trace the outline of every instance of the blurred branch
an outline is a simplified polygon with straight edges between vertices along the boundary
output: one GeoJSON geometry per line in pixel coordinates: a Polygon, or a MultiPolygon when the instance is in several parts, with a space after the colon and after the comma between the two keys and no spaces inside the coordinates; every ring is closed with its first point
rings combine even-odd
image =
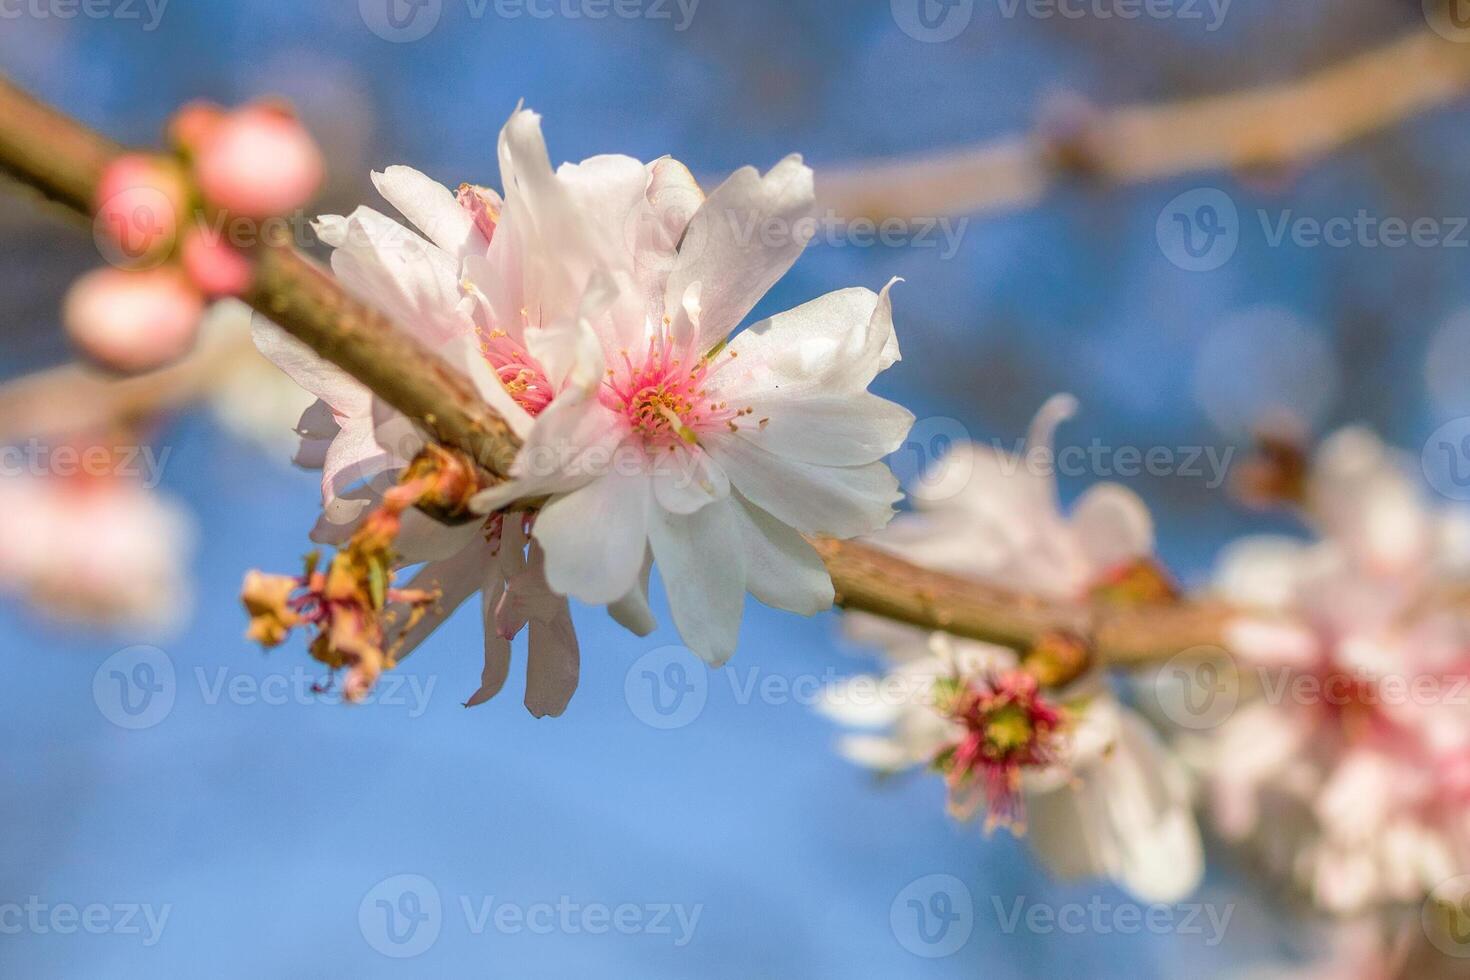
{"type": "MultiPolygon", "coordinates": [[[[347,293],[329,274],[283,241],[273,241],[256,250],[254,286],[245,300],[328,360],[352,374],[400,412],[423,422],[441,443],[467,452],[491,474],[503,477],[521,447],[506,423],[485,405],[465,378],[384,316],[347,293]]],[[[1221,611],[1203,606],[1162,607],[1130,613],[1055,606],[958,577],[914,566],[863,543],[813,540],[826,563],[842,605],[922,627],[1026,649],[1051,632],[1065,629],[1092,639],[1101,658],[1124,665],[1156,659],[1199,644],[1218,642],[1221,611]]],[[[96,174],[113,148],[75,121],[32,100],[0,78],[0,167],[85,214],[92,195],[85,176],[96,174]],[[67,160],[67,154],[79,148],[86,161],[67,160]]],[[[185,392],[205,374],[199,361],[176,365],[174,392],[185,392]]],[[[136,379],[139,388],[112,389],[114,398],[130,397],[149,387],[149,379],[136,379]]]]}
{"type": "Polygon", "coordinates": [[[116,377],[76,363],[28,375],[0,385],[0,443],[27,438],[47,439],[79,432],[103,430],[112,424],[187,405],[205,396],[245,358],[257,357],[247,331],[230,329],[204,336],[196,349],[180,361],[161,370],[131,377],[116,377]]]}
{"type": "Polygon", "coordinates": [[[1425,29],[1291,83],[1172,103],[1083,112],[1082,118],[1062,121],[1061,132],[1050,131],[1044,118],[1036,133],[927,157],[874,162],[826,172],[817,181],[818,204],[848,216],[939,216],[1015,209],[1037,204],[1051,188],[1070,175],[1081,174],[1107,184],[1123,185],[1194,173],[1224,170],[1278,169],[1309,163],[1360,137],[1452,102],[1470,92],[1470,44],[1457,44],[1425,29]]]}

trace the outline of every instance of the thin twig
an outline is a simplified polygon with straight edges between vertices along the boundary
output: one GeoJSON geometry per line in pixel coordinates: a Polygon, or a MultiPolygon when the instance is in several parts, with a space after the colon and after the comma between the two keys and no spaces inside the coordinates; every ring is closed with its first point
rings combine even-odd
{"type": "Polygon", "coordinates": [[[1121,185],[1195,173],[1225,170],[1281,169],[1309,163],[1354,140],[1463,97],[1470,89],[1470,45],[1453,42],[1424,29],[1291,83],[1168,104],[1100,110],[1082,122],[1064,147],[1043,123],[1037,134],[1003,138],[991,144],[923,157],[874,162],[823,172],[816,185],[820,205],[846,216],[903,217],[965,215],[1022,208],[1036,204],[1069,173],[1060,160],[1104,183],[1121,185]]]}

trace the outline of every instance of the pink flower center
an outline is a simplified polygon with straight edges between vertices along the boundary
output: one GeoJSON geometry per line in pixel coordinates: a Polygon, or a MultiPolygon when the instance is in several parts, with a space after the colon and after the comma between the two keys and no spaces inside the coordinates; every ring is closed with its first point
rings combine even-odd
{"type": "Polygon", "coordinates": [[[734,408],[710,395],[706,384],[735,354],[700,356],[687,345],[680,351],[669,338],[666,328],[651,337],[642,361],[635,362],[628,351],[622,351],[622,368],[609,370],[599,395],[603,405],[623,416],[632,432],[641,437],[647,447],[674,449],[678,444],[697,445],[700,435],[722,425],[735,432],[740,419],[754,412],[752,408],[734,408]]]}
{"type": "Polygon", "coordinates": [[[555,393],[540,366],[529,354],[524,346],[501,329],[482,332],[481,352],[510,396],[531,416],[536,416],[554,399],[555,393]]]}

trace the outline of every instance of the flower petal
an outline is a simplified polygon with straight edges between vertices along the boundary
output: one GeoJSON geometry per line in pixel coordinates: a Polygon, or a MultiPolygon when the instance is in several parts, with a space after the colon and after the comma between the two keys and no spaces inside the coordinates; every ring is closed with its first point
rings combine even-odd
{"type": "Polygon", "coordinates": [[[459,262],[415,233],[370,208],[360,207],[349,217],[346,243],[332,253],[331,266],[338,279],[353,292],[382,309],[403,329],[435,348],[472,329],[473,323],[460,306],[459,262]]]}
{"type": "Polygon", "coordinates": [[[832,581],[820,557],[801,535],[753,505],[741,500],[734,510],[739,523],[745,550],[746,588],[759,601],[772,607],[807,616],[831,609],[835,598],[832,581]]]}
{"type": "Polygon", "coordinates": [[[650,608],[648,597],[648,584],[652,561],[652,555],[645,558],[641,579],[626,596],[607,606],[608,613],[617,623],[636,635],[642,637],[651,634],[657,627],[657,621],[650,608]]]}
{"type": "Polygon", "coordinates": [[[710,390],[739,405],[759,396],[789,398],[865,391],[874,378],[899,358],[890,297],[894,279],[878,294],[862,287],[839,290],[753,325],[737,334],[730,342],[731,362],[722,364],[711,379],[710,390]]]}
{"type": "Polygon", "coordinates": [[[472,214],[458,203],[453,192],[424,174],[408,166],[391,166],[382,172],[373,172],[371,178],[379,193],[432,242],[450,255],[461,260],[471,254],[483,254],[489,243],[475,225],[472,214]]]}
{"type": "Polygon", "coordinates": [[[579,646],[566,600],[561,599],[561,614],[553,619],[533,620],[530,626],[526,687],[524,705],[536,718],[560,716],[565,710],[579,683],[580,659],[579,646]]]}
{"type": "Polygon", "coordinates": [[[1154,549],[1153,522],[1145,504],[1134,492],[1118,484],[1102,483],[1090,487],[1078,501],[1073,510],[1071,522],[1078,544],[1096,574],[1151,556],[1154,549]]]}
{"type": "Polygon", "coordinates": [[[752,166],[740,169],[712,193],[690,221],[665,290],[665,309],[677,308],[691,283],[701,283],[701,350],[708,350],[726,338],[776,282],[790,269],[816,230],[810,219],[814,206],[813,172],[795,155],[788,157],[763,177],[752,166]]]}
{"type": "Polygon", "coordinates": [[[737,643],[745,589],[744,545],[731,498],[711,504],[691,515],[674,515],[657,508],[651,508],[648,533],[676,626],[689,649],[712,666],[722,666],[734,653],[737,643]]]}
{"type": "Polygon", "coordinates": [[[650,490],[647,475],[610,472],[570,493],[556,497],[540,511],[532,533],[545,551],[547,580],[554,591],[594,604],[607,604],[623,598],[637,583],[646,551],[650,490]]]}
{"type": "Polygon", "coordinates": [[[855,466],[874,462],[898,450],[903,444],[915,420],[914,415],[904,407],[868,392],[789,399],[784,398],[756,399],[751,406],[755,410],[740,427],[742,436],[772,454],[828,466],[855,466]]]}
{"type": "Polygon", "coordinates": [[[725,473],[702,448],[677,446],[671,450],[654,453],[650,463],[653,489],[658,503],[668,511],[678,514],[689,514],[729,494],[730,484],[725,473]]]}
{"type": "Polygon", "coordinates": [[[874,463],[856,467],[826,467],[771,454],[740,436],[731,434],[708,439],[707,448],[741,494],[779,520],[804,533],[826,534],[845,539],[874,531],[886,525],[893,516],[893,506],[901,497],[896,479],[884,463],[874,463]]]}

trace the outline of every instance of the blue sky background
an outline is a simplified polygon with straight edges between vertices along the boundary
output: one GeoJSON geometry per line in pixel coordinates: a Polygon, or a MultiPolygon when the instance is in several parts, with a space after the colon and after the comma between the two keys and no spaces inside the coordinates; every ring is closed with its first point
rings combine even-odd
{"type": "MultiPolygon", "coordinates": [[[[691,673],[705,703],[682,728],[653,728],[642,678],[677,634],[634,639],[591,610],[578,610],[584,678],[566,718],[535,722],[520,708],[517,681],[489,707],[461,709],[479,673],[479,619],[461,614],[401,669],[406,683],[384,704],[351,709],[301,696],[267,704],[251,681],[312,676],[299,642],[266,657],[245,643],[236,590],[246,567],[290,568],[314,517],[315,479],[228,437],[205,413],[184,413],[159,435],[172,452],[162,488],[194,511],[200,530],[192,620],[174,637],[82,634],[3,608],[0,902],[60,904],[169,908],[161,935],[0,933],[0,974],[11,976],[965,977],[1218,975],[1295,947],[1297,931],[1221,865],[1197,900],[1233,913],[1223,944],[1198,934],[1005,928],[1014,907],[1131,904],[1111,887],[1052,883],[1013,841],[949,822],[938,781],[924,776],[881,786],[832,754],[833,728],[802,703],[815,683],[871,665],[840,639],[835,616],[803,620],[749,604],[741,652],[725,672],[691,673]],[[105,695],[113,656],[143,642],[173,671],[173,706],[146,729],[120,727],[105,695]],[[952,875],[971,896],[968,937],[952,955],[931,959],[903,919],[914,881],[952,875]],[[528,910],[543,903],[637,912],[641,932],[476,927],[485,902],[528,910]],[[411,959],[382,932],[381,881],[412,874],[421,911],[438,895],[437,938],[411,959]],[[660,905],[700,911],[687,945],[653,922],[660,905]],[[795,696],[746,694],[763,683],[794,687],[795,696]]],[[[375,1],[171,0],[152,30],[149,7],[117,1],[110,18],[62,17],[46,2],[0,21],[0,64],[10,76],[123,141],[153,143],[173,106],[195,96],[232,103],[272,92],[292,96],[324,140],[334,171],[323,211],[371,200],[367,170],[407,162],[443,180],[498,184],[493,142],[518,99],[542,112],[554,160],[620,151],[648,159],[670,152],[704,175],[801,151],[817,167],[950,147],[1025,130],[1048,95],[1071,90],[1106,105],[1200,94],[1290,77],[1422,24],[1417,4],[1236,1],[1216,31],[1192,20],[1043,20],[977,0],[970,25],[953,41],[926,44],[903,32],[888,0],[702,0],[685,31],[675,4],[668,19],[507,18],[466,0],[442,0],[437,23],[422,40],[394,44],[371,31],[375,1]]],[[[1301,173],[1244,179],[1222,173],[1124,189],[1066,187],[1039,208],[971,220],[953,257],[924,248],[814,248],[761,307],[780,310],[837,287],[908,278],[895,297],[905,360],[879,387],[914,408],[929,433],[955,422],[975,438],[1014,440],[1047,394],[1071,389],[1085,404],[1063,443],[1232,448],[1262,405],[1300,408],[1319,431],[1364,419],[1416,453],[1431,431],[1470,408],[1452,381],[1470,346],[1452,320],[1467,302],[1464,247],[1273,247],[1258,216],[1464,216],[1468,121],[1463,106],[1417,119],[1301,173]],[[1179,268],[1155,233],[1172,200],[1201,188],[1224,191],[1241,215],[1235,257],[1208,273],[1179,268]]],[[[6,317],[22,340],[0,354],[7,375],[63,359],[54,310],[68,279],[97,260],[67,227],[11,214],[0,227],[6,317]]],[[[1218,544],[1244,531],[1288,526],[1241,510],[1197,477],[1125,480],[1157,506],[1163,555],[1187,580],[1202,581],[1218,544]]]]}

